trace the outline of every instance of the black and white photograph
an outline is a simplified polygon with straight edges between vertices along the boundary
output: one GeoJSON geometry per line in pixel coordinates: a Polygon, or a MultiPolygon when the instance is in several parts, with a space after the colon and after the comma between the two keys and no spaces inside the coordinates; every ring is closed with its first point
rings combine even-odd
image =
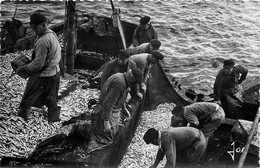
{"type": "Polygon", "coordinates": [[[78,168],[231,168],[260,168],[260,18],[260,0],[254,0],[47,0],[0,0],[0,167],[18,167],[43,168],[47,167],[78,168]]]}

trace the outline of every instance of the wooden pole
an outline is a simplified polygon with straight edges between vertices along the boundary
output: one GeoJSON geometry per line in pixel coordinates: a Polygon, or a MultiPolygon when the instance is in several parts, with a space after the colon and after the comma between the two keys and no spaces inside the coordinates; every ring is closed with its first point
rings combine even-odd
{"type": "Polygon", "coordinates": [[[118,28],[122,42],[124,49],[126,49],[126,42],[125,37],[121,23],[120,16],[120,9],[115,8],[112,0],[110,0],[112,11],[112,16],[113,26],[118,28]]]}
{"type": "Polygon", "coordinates": [[[66,46],[66,61],[67,73],[71,75],[74,75],[74,62],[76,47],[76,9],[76,2],[71,0],[70,0],[66,2],[67,11],[66,28],[67,29],[66,40],[67,45],[66,46]]]}
{"type": "Polygon", "coordinates": [[[246,143],[245,148],[241,156],[238,164],[238,168],[242,168],[244,164],[247,154],[249,150],[250,145],[254,135],[258,127],[258,124],[260,116],[260,108],[259,106],[258,111],[255,117],[252,128],[251,129],[246,143]]]}

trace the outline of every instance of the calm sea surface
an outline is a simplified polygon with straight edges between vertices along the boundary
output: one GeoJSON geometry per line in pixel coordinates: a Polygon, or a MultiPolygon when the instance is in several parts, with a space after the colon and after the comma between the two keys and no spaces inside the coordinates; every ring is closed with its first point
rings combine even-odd
{"type": "MultiPolygon", "coordinates": [[[[184,0],[176,1],[158,1],[157,0],[144,2],[140,1],[115,1],[114,5],[121,10],[121,19],[127,21],[134,23],[138,23],[140,18],[134,15],[147,15],[151,16],[153,25],[157,28],[162,44],[161,50],[166,55],[165,60],[165,65],[176,78],[186,87],[196,87],[196,91],[203,93],[210,93],[218,70],[222,67],[222,60],[228,58],[233,58],[237,64],[243,65],[249,69],[249,79],[260,75],[260,1],[249,1],[239,2],[206,0],[208,1],[188,1],[184,0]],[[220,62],[219,66],[212,66],[216,64],[220,62]]],[[[65,11],[65,3],[59,1],[55,2],[1,2],[1,26],[5,19],[13,17],[16,5],[17,7],[16,18],[25,22],[29,22],[29,17],[34,11],[42,12],[49,16],[53,16],[55,20],[51,24],[60,23],[64,19],[65,11]]],[[[100,15],[111,16],[111,7],[109,1],[96,1],[92,2],[88,1],[75,3],[79,16],[83,12],[94,12],[100,15]]]]}

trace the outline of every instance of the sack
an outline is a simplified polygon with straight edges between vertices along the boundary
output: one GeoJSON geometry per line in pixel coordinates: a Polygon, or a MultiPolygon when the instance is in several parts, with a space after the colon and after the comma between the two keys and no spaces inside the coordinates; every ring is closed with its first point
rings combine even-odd
{"type": "MultiPolygon", "coordinates": [[[[16,70],[18,67],[26,65],[30,63],[31,61],[29,58],[22,54],[18,56],[11,61],[11,66],[14,72],[15,70],[16,72],[16,70]]],[[[23,75],[18,75],[21,76],[22,78],[26,78],[25,79],[29,77],[29,75],[27,74],[21,74],[23,75]]]]}

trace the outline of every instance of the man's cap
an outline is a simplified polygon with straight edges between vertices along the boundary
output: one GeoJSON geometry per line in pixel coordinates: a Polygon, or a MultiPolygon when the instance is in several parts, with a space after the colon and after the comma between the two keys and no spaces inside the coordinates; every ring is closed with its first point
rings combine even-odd
{"type": "Polygon", "coordinates": [[[122,49],[120,49],[118,55],[119,58],[125,58],[125,59],[130,57],[130,55],[126,50],[122,49]]]}
{"type": "Polygon", "coordinates": [[[234,60],[232,59],[228,59],[223,62],[224,64],[224,66],[234,66],[235,64],[234,60]]]}
{"type": "Polygon", "coordinates": [[[47,22],[48,20],[43,14],[37,13],[33,13],[30,17],[30,24],[38,25],[44,22],[47,22]]]}
{"type": "Polygon", "coordinates": [[[159,60],[161,60],[165,57],[161,54],[161,52],[157,50],[153,50],[151,54],[153,57],[159,60]]]}
{"type": "Polygon", "coordinates": [[[140,19],[140,23],[143,25],[145,25],[149,22],[151,18],[149,16],[145,16],[140,19]]]}
{"type": "Polygon", "coordinates": [[[155,128],[151,128],[147,130],[143,137],[143,141],[144,140],[146,144],[150,144],[154,139],[158,137],[158,132],[155,128]]]}
{"type": "Polygon", "coordinates": [[[138,84],[142,84],[143,80],[143,73],[140,69],[136,68],[134,69],[132,69],[132,73],[138,84]]]}
{"type": "Polygon", "coordinates": [[[158,47],[158,49],[161,45],[161,42],[160,41],[156,39],[152,39],[150,42],[150,44],[154,47],[158,47]]]}

